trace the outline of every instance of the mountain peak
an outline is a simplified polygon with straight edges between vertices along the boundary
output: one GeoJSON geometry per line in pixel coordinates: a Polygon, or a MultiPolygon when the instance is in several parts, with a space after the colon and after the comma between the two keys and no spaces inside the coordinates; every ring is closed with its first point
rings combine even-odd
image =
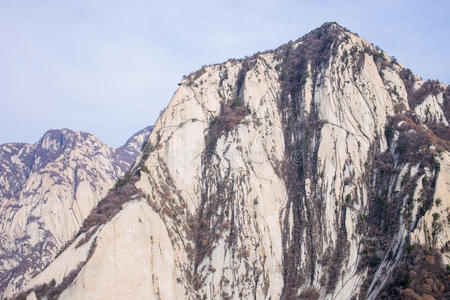
{"type": "Polygon", "coordinates": [[[351,33],[354,33],[349,30],[349,29],[335,21],[324,22],[320,27],[316,28],[319,29],[332,29],[336,28],[336,29],[351,33]]]}
{"type": "Polygon", "coordinates": [[[39,148],[40,148],[51,151],[58,151],[63,145],[67,138],[73,134],[74,134],[74,132],[68,129],[53,129],[49,130],[41,137],[37,143],[39,148]]]}
{"type": "MultiPolygon", "coordinates": [[[[418,81],[383,52],[336,23],[328,22],[297,40],[273,50],[203,68],[184,80],[153,128],[140,160],[86,218],[82,228],[69,246],[48,268],[29,283],[24,294],[50,295],[63,298],[145,298],[178,299],[192,298],[291,299],[376,299],[411,292],[398,285],[407,276],[413,276],[409,290],[421,295],[432,290],[420,270],[439,269],[438,258],[448,263],[448,243],[450,232],[444,217],[450,209],[447,184],[450,171],[450,156],[443,140],[448,139],[448,124],[445,109],[449,100],[444,88],[418,81]],[[418,251],[418,260],[412,259],[416,249],[440,249],[429,253],[434,265],[427,264],[425,251],[418,251]]],[[[433,289],[433,297],[442,299],[446,287],[433,289]]],[[[442,277],[440,271],[429,277],[434,283],[442,277]]]]}

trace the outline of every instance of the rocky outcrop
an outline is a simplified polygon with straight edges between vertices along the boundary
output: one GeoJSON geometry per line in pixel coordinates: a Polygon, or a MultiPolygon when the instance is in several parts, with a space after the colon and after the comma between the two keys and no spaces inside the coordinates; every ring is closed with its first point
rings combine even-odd
{"type": "Polygon", "coordinates": [[[59,258],[28,284],[23,294],[36,293],[62,299],[106,298],[165,299],[239,299],[243,298],[270,299],[375,299],[389,288],[390,296],[419,292],[410,287],[391,287],[395,270],[406,260],[405,251],[414,242],[442,251],[436,257],[448,259],[448,226],[449,192],[448,171],[449,151],[446,86],[436,82],[424,82],[379,49],[334,23],[327,23],[300,39],[273,50],[244,59],[206,67],[190,75],[184,80],[156,124],[140,157],[127,178],[91,213],[90,220],[72,244],[93,245],[88,255],[69,247],[60,257],[76,257],[80,264],[66,269],[62,276],[59,258]]]}
{"type": "Polygon", "coordinates": [[[12,143],[0,145],[0,238],[2,242],[0,246],[0,298],[16,294],[31,277],[39,273],[46,265],[52,261],[57,253],[78,231],[91,210],[113,185],[133,164],[140,148],[148,136],[151,129],[150,127],[139,132],[129,139],[125,145],[115,150],[105,145],[94,136],[84,132],[73,132],[66,129],[48,131],[35,145],[12,143]]]}

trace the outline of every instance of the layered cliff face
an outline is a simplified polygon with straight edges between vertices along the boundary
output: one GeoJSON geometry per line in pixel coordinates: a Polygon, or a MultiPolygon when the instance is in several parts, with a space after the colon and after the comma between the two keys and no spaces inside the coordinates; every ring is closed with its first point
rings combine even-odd
{"type": "Polygon", "coordinates": [[[47,264],[53,260],[59,249],[65,245],[78,231],[91,210],[113,185],[131,166],[138,153],[135,148],[144,142],[148,136],[151,128],[146,128],[135,135],[123,146],[116,150],[110,148],[90,134],[82,132],[73,132],[66,129],[48,131],[35,145],[12,143],[0,145],[0,241],[0,298],[16,294],[31,277],[39,273],[47,264]]]}
{"type": "Polygon", "coordinates": [[[137,165],[91,213],[78,235],[61,255],[26,286],[23,295],[65,299],[219,299],[297,299],[373,299],[397,296],[401,293],[430,294],[443,297],[449,291],[448,282],[432,284],[429,291],[420,290],[420,277],[409,291],[407,283],[397,287],[394,274],[422,244],[427,251],[440,250],[433,259],[436,269],[442,270],[440,259],[449,264],[449,171],[450,165],[448,120],[450,96],[449,88],[437,82],[424,82],[377,48],[335,24],[325,24],[304,37],[272,51],[203,68],[184,80],[155,126],[137,165]]]}

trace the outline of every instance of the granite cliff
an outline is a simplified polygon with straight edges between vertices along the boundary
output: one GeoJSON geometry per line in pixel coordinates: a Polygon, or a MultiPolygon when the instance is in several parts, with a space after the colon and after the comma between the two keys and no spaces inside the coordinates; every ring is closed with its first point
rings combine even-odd
{"type": "Polygon", "coordinates": [[[91,212],[70,244],[51,264],[24,288],[22,296],[68,299],[389,299],[404,297],[444,298],[449,296],[449,275],[444,266],[449,264],[450,148],[449,122],[450,87],[436,81],[424,81],[381,50],[335,23],[327,23],[305,36],[275,49],[243,59],[205,67],[185,78],[156,124],[142,153],[133,167],[91,212]]]}

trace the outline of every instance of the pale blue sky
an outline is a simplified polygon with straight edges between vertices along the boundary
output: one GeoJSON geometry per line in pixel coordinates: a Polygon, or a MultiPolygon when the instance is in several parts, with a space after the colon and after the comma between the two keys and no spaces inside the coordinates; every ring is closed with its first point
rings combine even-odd
{"type": "Polygon", "coordinates": [[[450,43],[450,1],[400,1],[390,0],[354,1],[282,1],[251,0],[165,1],[66,0],[0,0],[0,102],[1,106],[0,131],[0,142],[35,142],[47,129],[55,128],[89,131],[111,146],[119,146],[134,132],[155,122],[159,113],[168,103],[182,77],[206,64],[222,62],[232,57],[238,58],[255,52],[274,48],[290,40],[294,40],[327,21],[336,21],[377,45],[425,79],[439,79],[446,84],[450,83],[449,55],[450,43]]]}

